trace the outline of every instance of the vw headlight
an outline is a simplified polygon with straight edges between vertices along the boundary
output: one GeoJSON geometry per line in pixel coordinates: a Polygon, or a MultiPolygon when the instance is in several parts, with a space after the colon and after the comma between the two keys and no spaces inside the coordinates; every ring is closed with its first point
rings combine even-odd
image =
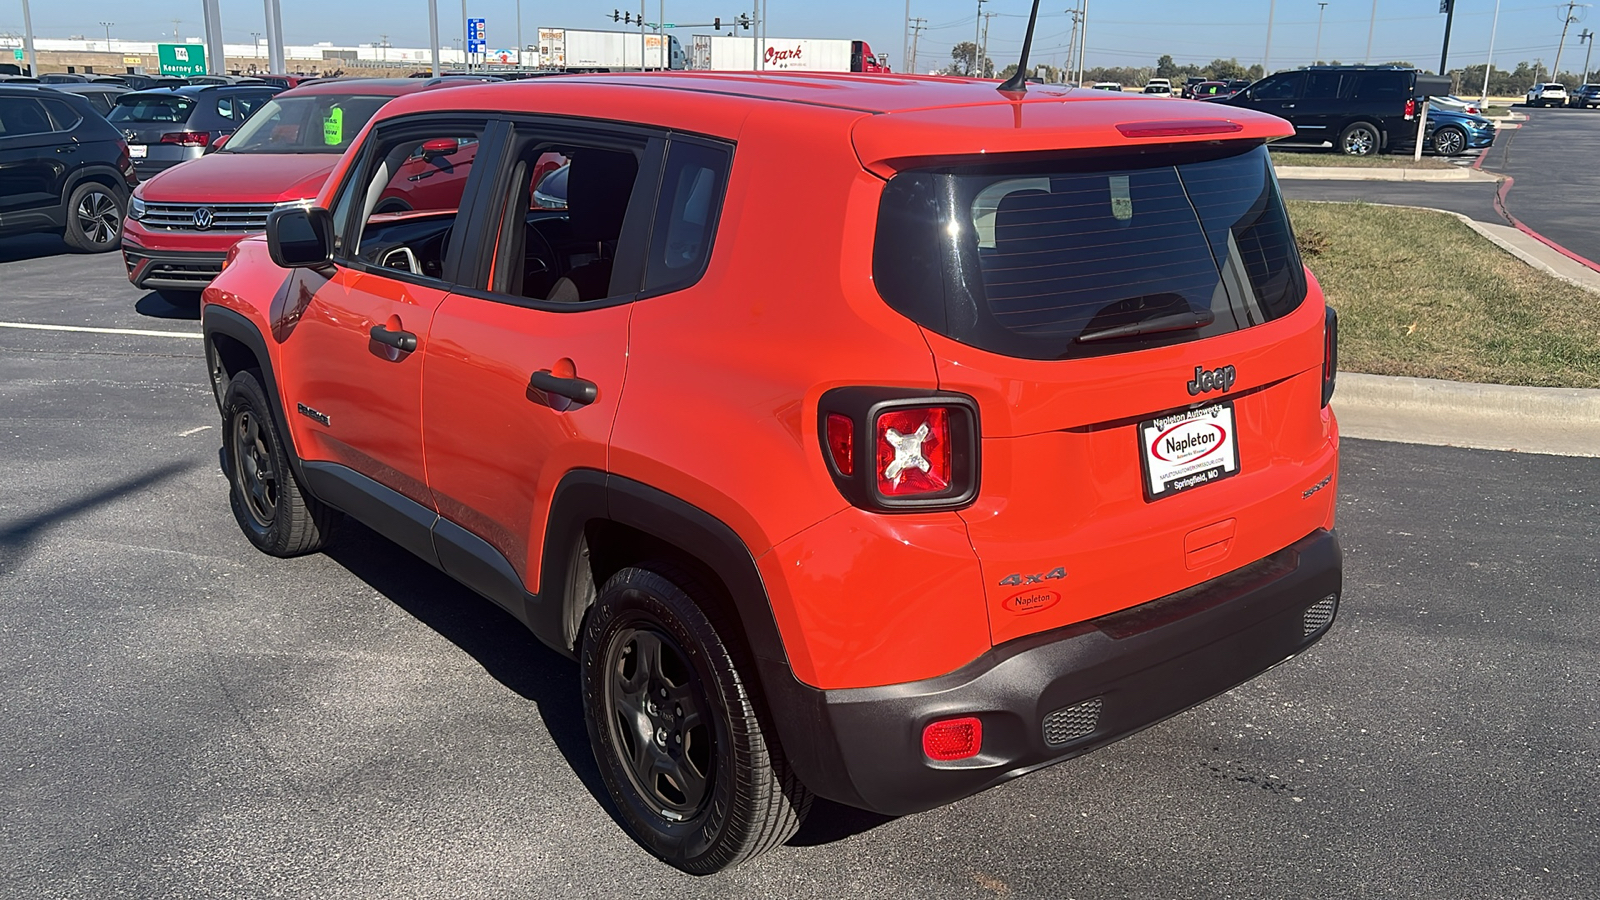
{"type": "Polygon", "coordinates": [[[132,220],[140,220],[146,216],[146,206],[145,201],[140,197],[135,195],[131,197],[128,212],[128,218],[132,220]]]}

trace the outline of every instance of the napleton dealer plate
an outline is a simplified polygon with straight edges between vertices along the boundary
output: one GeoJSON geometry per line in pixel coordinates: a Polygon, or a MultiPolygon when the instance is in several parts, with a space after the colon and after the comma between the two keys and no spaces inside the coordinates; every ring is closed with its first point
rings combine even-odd
{"type": "Polygon", "coordinates": [[[1230,477],[1239,471],[1238,452],[1235,440],[1234,409],[1231,402],[1223,402],[1141,422],[1138,428],[1145,497],[1151,501],[1230,477]]]}

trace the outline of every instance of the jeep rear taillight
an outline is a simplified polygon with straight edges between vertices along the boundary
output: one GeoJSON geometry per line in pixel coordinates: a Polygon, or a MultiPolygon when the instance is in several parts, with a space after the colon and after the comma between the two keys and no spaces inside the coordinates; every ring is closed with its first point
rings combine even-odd
{"type": "Polygon", "coordinates": [[[947,407],[926,407],[887,412],[879,415],[874,425],[876,456],[876,479],[878,492],[885,496],[914,496],[934,494],[947,490],[951,484],[950,411],[947,407]]]}
{"type": "Polygon", "coordinates": [[[979,437],[977,403],[966,395],[900,388],[850,387],[830,390],[819,400],[819,438],[830,475],[845,498],[860,508],[885,512],[947,510],[965,507],[976,498],[979,484],[979,437]]]}
{"type": "Polygon", "coordinates": [[[1321,406],[1327,407],[1334,392],[1337,372],[1338,320],[1336,311],[1331,307],[1326,307],[1325,313],[1324,356],[1322,371],[1321,406]]]}
{"type": "Polygon", "coordinates": [[[1413,119],[1416,113],[1416,101],[1413,99],[1407,99],[1404,109],[1404,117],[1407,121],[1413,119]]]}
{"type": "Polygon", "coordinates": [[[853,476],[853,439],[854,425],[847,416],[834,413],[828,415],[826,421],[826,434],[827,448],[834,466],[839,473],[845,476],[853,476]]]}

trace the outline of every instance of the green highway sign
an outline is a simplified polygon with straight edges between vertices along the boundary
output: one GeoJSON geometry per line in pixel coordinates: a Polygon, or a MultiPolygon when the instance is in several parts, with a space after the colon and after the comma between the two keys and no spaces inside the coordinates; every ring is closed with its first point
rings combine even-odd
{"type": "Polygon", "coordinates": [[[205,47],[200,44],[158,44],[158,56],[161,75],[174,75],[185,76],[206,74],[205,47]]]}
{"type": "Polygon", "coordinates": [[[20,61],[25,58],[25,54],[23,48],[17,48],[13,50],[14,55],[14,59],[20,61]]]}

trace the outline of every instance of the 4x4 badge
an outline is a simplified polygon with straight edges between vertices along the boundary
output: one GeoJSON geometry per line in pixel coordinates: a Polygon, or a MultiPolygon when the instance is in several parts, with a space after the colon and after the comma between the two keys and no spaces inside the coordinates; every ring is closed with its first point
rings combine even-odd
{"type": "Polygon", "coordinates": [[[1065,568],[1059,566],[1048,572],[1026,575],[1019,573],[1013,573],[1000,580],[998,584],[1002,586],[1008,586],[1028,584],[1038,584],[1048,580],[1064,579],[1067,575],[1065,568]]]}
{"type": "Polygon", "coordinates": [[[1226,393],[1236,380],[1236,371],[1234,365],[1226,365],[1213,370],[1206,370],[1202,367],[1197,366],[1194,370],[1194,377],[1186,386],[1189,394],[1194,395],[1215,390],[1219,390],[1226,393]]]}

